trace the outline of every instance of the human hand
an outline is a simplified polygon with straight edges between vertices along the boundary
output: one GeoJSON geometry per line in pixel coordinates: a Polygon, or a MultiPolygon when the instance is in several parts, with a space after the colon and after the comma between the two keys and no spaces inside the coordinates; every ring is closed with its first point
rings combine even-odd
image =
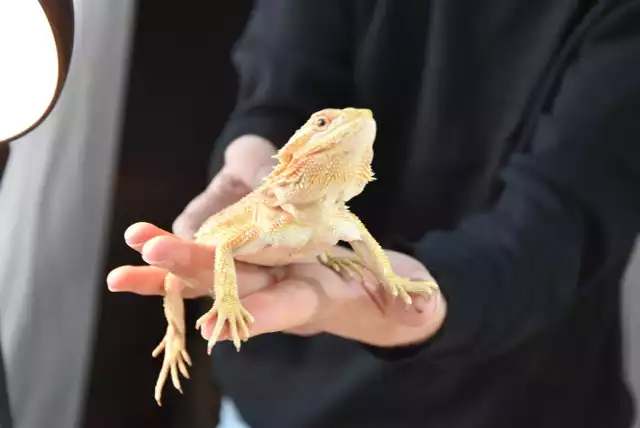
{"type": "MultiPolygon", "coordinates": [[[[324,332],[376,346],[388,347],[401,346],[424,341],[437,331],[445,317],[446,305],[439,292],[429,298],[414,296],[414,303],[407,307],[401,299],[393,299],[372,282],[349,281],[314,260],[276,268],[267,268],[236,262],[239,293],[243,306],[254,316],[255,321],[250,327],[251,336],[280,331],[300,335],[311,335],[324,332]]],[[[126,243],[139,252],[150,266],[124,266],[111,271],[107,280],[110,291],[131,292],[142,295],[163,295],[163,278],[169,271],[185,281],[185,298],[210,296],[212,287],[214,249],[182,239],[149,223],[139,223],[131,226],[125,234],[126,243]]],[[[426,279],[430,277],[423,265],[413,258],[396,252],[387,251],[393,268],[401,276],[417,279],[426,279]]],[[[213,326],[211,322],[202,326],[201,333],[206,340],[212,335],[213,326]]],[[[335,247],[331,254],[350,253],[347,249],[335,247]]],[[[230,340],[225,331],[218,340],[230,340]]]]}
{"type": "Polygon", "coordinates": [[[229,205],[233,204],[251,191],[261,182],[262,178],[269,174],[276,162],[272,157],[276,152],[275,146],[265,139],[255,135],[245,135],[231,142],[225,152],[225,160],[223,168],[213,179],[205,190],[193,199],[176,219],[173,224],[173,230],[176,235],[184,239],[191,239],[193,235],[206,219],[229,205]]]}

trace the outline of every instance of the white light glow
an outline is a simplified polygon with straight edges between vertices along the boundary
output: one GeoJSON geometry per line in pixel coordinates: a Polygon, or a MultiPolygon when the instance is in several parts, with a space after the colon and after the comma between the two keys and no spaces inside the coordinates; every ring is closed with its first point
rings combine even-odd
{"type": "Polygon", "coordinates": [[[50,104],[55,93],[58,77],[58,55],[52,31],[45,14],[37,0],[0,0],[0,142],[10,138],[28,128],[42,116],[50,104]]]}

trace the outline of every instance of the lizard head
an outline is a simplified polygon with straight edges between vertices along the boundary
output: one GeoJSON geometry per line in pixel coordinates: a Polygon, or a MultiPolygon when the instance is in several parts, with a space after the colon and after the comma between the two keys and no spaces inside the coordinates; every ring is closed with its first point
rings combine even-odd
{"type": "Polygon", "coordinates": [[[325,109],[313,114],[307,121],[289,140],[275,156],[279,163],[265,181],[262,187],[264,194],[274,196],[278,205],[307,204],[325,200],[345,202],[362,191],[365,185],[373,179],[371,164],[373,157],[373,145],[376,134],[376,124],[371,111],[367,109],[346,108],[344,109],[325,109]]]}
{"type": "Polygon", "coordinates": [[[282,166],[293,160],[331,151],[338,152],[351,164],[357,164],[363,162],[370,161],[370,154],[376,134],[376,123],[370,109],[345,108],[343,109],[325,109],[313,114],[307,121],[289,140],[277,154],[276,158],[282,166]]]}

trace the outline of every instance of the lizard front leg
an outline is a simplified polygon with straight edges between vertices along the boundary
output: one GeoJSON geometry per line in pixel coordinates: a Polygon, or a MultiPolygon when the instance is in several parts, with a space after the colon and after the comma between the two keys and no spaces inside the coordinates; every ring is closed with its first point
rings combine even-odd
{"type": "Polygon", "coordinates": [[[242,331],[245,340],[249,339],[249,324],[254,322],[254,318],[241,304],[238,292],[236,270],[233,254],[233,248],[237,245],[232,238],[218,245],[215,251],[213,292],[214,296],[214,303],[211,309],[197,320],[196,329],[217,317],[213,332],[208,342],[207,352],[210,354],[224,326],[228,322],[231,338],[237,350],[240,351],[241,341],[238,328],[242,331]]]}
{"type": "Polygon", "coordinates": [[[165,293],[163,301],[165,316],[168,323],[167,330],[165,336],[158,346],[153,350],[152,355],[155,359],[163,350],[165,352],[162,367],[156,383],[155,392],[155,398],[158,405],[161,405],[162,390],[170,372],[173,385],[176,389],[182,393],[182,389],[179,381],[178,370],[186,379],[190,378],[185,363],[191,366],[191,360],[186,350],[184,308],[182,294],[182,286],[180,281],[175,275],[168,273],[165,277],[164,283],[165,293]]]}
{"type": "Polygon", "coordinates": [[[399,276],[393,270],[390,262],[382,247],[370,233],[356,215],[347,211],[341,213],[337,222],[342,224],[337,227],[352,229],[349,235],[358,236],[358,238],[345,239],[350,245],[367,268],[385,288],[389,292],[395,297],[400,295],[407,304],[413,303],[409,292],[418,293],[424,293],[430,295],[439,289],[438,285],[433,279],[429,280],[413,280],[399,276]]]}

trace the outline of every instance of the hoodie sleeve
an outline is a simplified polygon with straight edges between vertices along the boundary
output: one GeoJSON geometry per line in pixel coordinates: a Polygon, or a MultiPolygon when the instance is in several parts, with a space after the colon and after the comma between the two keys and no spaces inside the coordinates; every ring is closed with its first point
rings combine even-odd
{"type": "Polygon", "coordinates": [[[426,265],[440,285],[448,310],[444,324],[437,334],[425,343],[400,349],[372,349],[377,355],[390,360],[437,357],[479,359],[505,352],[554,322],[564,314],[581,293],[588,293],[619,278],[631,253],[640,225],[640,2],[634,1],[610,8],[593,22],[579,46],[571,55],[543,112],[538,117],[526,151],[514,155],[502,173],[503,191],[496,204],[487,212],[468,218],[456,230],[430,232],[411,247],[410,253],[426,265]]]}

